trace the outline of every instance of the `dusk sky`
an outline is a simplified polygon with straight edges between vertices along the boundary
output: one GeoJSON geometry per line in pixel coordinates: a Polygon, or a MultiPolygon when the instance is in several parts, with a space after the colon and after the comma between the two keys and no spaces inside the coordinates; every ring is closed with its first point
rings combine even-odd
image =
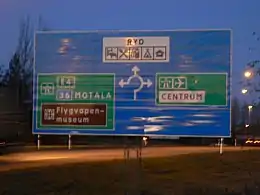
{"type": "MultiPolygon", "coordinates": [[[[233,32],[233,76],[233,84],[238,81],[239,77],[242,76],[242,70],[248,60],[254,59],[257,54],[260,50],[255,50],[255,52],[249,52],[249,47],[255,47],[259,48],[259,44],[252,35],[252,31],[260,35],[259,14],[260,0],[216,0],[159,0],[134,0],[130,1],[110,0],[97,0],[93,1],[81,0],[44,0],[0,0],[0,22],[1,26],[0,31],[0,64],[7,64],[16,46],[20,20],[26,15],[30,15],[35,23],[40,15],[43,19],[43,23],[47,27],[54,30],[81,30],[118,29],[129,30],[127,29],[148,30],[179,29],[232,28],[233,32]]],[[[236,87],[234,92],[238,92],[238,87],[236,87]]]]}

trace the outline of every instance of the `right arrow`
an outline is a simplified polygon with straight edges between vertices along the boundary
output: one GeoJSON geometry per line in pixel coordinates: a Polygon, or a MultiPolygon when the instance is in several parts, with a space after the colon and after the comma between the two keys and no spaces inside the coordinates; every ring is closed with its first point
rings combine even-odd
{"type": "Polygon", "coordinates": [[[149,88],[152,84],[152,81],[149,79],[148,78],[146,82],[143,82],[143,85],[145,85],[149,88]]]}
{"type": "Polygon", "coordinates": [[[152,84],[151,80],[149,79],[147,79],[147,83],[146,81],[147,85],[148,89],[152,84]]]}

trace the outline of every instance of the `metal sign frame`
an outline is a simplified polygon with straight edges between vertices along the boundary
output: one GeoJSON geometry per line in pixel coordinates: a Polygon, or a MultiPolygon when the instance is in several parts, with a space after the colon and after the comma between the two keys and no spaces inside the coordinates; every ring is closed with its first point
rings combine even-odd
{"type": "MultiPolygon", "coordinates": [[[[183,30],[121,30],[85,31],[39,31],[35,33],[34,59],[33,74],[33,122],[32,126],[33,128],[32,133],[37,135],[41,134],[70,135],[95,135],[118,136],[139,136],[172,137],[231,137],[231,88],[232,66],[232,29],[185,29],[183,30]],[[230,35],[229,54],[229,68],[228,72],[220,71],[228,74],[227,90],[227,94],[230,98],[227,98],[228,106],[225,108],[229,110],[229,129],[225,131],[227,133],[221,133],[212,135],[207,133],[203,134],[192,134],[186,133],[182,134],[180,133],[174,134],[174,132],[165,134],[149,133],[133,133],[133,131],[130,133],[122,133],[122,131],[116,133],[106,132],[100,133],[98,129],[96,132],[91,131],[68,131],[52,130],[48,131],[36,129],[35,122],[36,115],[35,111],[36,107],[35,106],[37,99],[35,95],[37,88],[37,82],[36,80],[37,74],[45,74],[44,72],[40,72],[36,71],[37,58],[36,57],[36,49],[39,45],[36,43],[38,35],[46,35],[79,34],[84,34],[95,33],[103,36],[102,39],[116,33],[120,37],[122,38],[124,34],[133,34],[132,38],[133,37],[143,37],[154,36],[154,34],[162,33],[161,37],[162,36],[169,36],[170,38],[170,48],[172,51],[172,38],[169,34],[173,33],[202,32],[209,33],[212,31],[217,32],[228,31],[230,35]],[[141,35],[135,36],[136,33],[141,35]]],[[[117,74],[113,72],[116,76],[114,87],[115,92],[114,99],[115,108],[114,115],[114,123],[117,123],[118,116],[116,113],[117,106],[116,105],[116,85],[119,84],[117,74]]],[[[176,107],[177,108],[170,107],[169,110],[193,110],[199,107],[197,106],[188,106],[184,105],[186,106],[176,107]]],[[[207,109],[213,112],[217,109],[213,106],[203,106],[199,105],[200,109],[207,109]]],[[[136,64],[140,64],[149,63],[149,67],[156,63],[154,62],[133,62],[132,65],[132,69],[136,64]]],[[[154,76],[155,80],[153,83],[155,86],[156,78],[156,74],[160,74],[165,71],[161,70],[156,72],[154,76]]],[[[88,74],[104,74],[108,72],[89,72],[88,72],[88,74]]],[[[132,62],[125,62],[121,61],[115,64],[121,63],[121,67],[132,62]]],[[[171,63],[173,57],[169,56],[169,61],[166,60],[164,63],[171,63]]],[[[104,66],[108,66],[114,63],[104,62],[104,66]]],[[[147,79],[147,85],[144,80],[143,82],[146,86],[150,85],[147,79]]],[[[160,105],[160,107],[164,107],[165,110],[168,105],[160,105]]],[[[103,54],[101,50],[100,58],[103,58],[103,54]]],[[[187,72],[180,72],[186,74],[191,74],[193,73],[187,72]]],[[[194,71],[197,73],[201,74],[204,72],[194,71]]],[[[180,71],[169,72],[174,74],[180,71]]],[[[74,74],[66,72],[65,75],[70,74],[74,74]]],[[[75,74],[81,74],[80,72],[75,72],[75,74]]],[[[157,95],[155,88],[154,94],[157,95]]],[[[56,74],[63,74],[60,72],[56,74]]],[[[153,106],[158,107],[156,104],[153,106]]],[[[220,72],[216,72],[216,74],[220,73],[220,72]]],[[[128,81],[122,81],[122,83],[128,81]]],[[[142,108],[139,106],[140,110],[142,108]]],[[[153,102],[155,103],[156,99],[153,102]]],[[[138,107],[137,110],[138,113],[138,107]]]]}

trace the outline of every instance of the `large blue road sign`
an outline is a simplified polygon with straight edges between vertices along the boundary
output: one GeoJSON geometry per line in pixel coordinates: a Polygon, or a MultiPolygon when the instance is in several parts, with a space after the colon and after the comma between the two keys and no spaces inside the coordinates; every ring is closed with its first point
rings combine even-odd
{"type": "Polygon", "coordinates": [[[104,31],[82,32],[37,32],[35,42],[34,92],[33,111],[33,134],[71,134],[104,135],[171,136],[230,137],[230,109],[231,105],[230,96],[231,61],[231,30],[192,30],[190,31],[104,31]]]}

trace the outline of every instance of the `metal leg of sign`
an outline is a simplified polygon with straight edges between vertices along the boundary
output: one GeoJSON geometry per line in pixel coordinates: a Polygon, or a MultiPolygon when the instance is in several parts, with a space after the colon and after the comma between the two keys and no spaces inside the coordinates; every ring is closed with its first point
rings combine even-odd
{"type": "Polygon", "coordinates": [[[224,138],[221,138],[220,141],[220,155],[224,154],[223,153],[223,144],[224,138]]]}
{"type": "Polygon", "coordinates": [[[71,143],[72,145],[71,140],[71,135],[68,135],[68,149],[71,150],[71,143]]]}
{"type": "Polygon", "coordinates": [[[126,167],[127,163],[127,162],[130,158],[130,153],[129,155],[130,151],[129,153],[128,141],[127,137],[124,137],[124,163],[126,167]]]}
{"type": "Polygon", "coordinates": [[[143,144],[143,139],[142,137],[138,137],[137,140],[137,148],[136,152],[138,164],[137,172],[137,176],[138,186],[137,186],[139,190],[140,194],[142,194],[143,183],[144,179],[143,174],[143,165],[142,152],[143,146],[144,142],[143,144]]]}
{"type": "Polygon", "coordinates": [[[131,171],[129,170],[130,168],[129,161],[130,163],[130,150],[128,137],[124,137],[124,194],[127,195],[129,194],[130,190],[129,184],[130,185],[131,184],[131,180],[130,175],[131,171]],[[130,183],[129,181],[130,178],[130,183]]]}
{"type": "Polygon", "coordinates": [[[40,135],[37,135],[37,149],[40,150],[40,135]]]}
{"type": "Polygon", "coordinates": [[[125,189],[125,194],[137,194],[140,192],[142,185],[141,186],[142,178],[142,151],[142,140],[138,137],[134,139],[134,138],[125,137],[124,156],[124,163],[125,169],[124,173],[125,189]],[[131,151],[136,153],[131,157],[131,151]]]}
{"type": "Polygon", "coordinates": [[[142,150],[143,146],[143,142],[142,137],[137,137],[134,139],[126,137],[125,136],[124,155],[124,165],[125,169],[124,174],[125,178],[125,194],[140,194],[142,190],[143,174],[142,150]],[[134,158],[131,158],[131,152],[132,151],[136,153],[132,157],[134,158]]]}

